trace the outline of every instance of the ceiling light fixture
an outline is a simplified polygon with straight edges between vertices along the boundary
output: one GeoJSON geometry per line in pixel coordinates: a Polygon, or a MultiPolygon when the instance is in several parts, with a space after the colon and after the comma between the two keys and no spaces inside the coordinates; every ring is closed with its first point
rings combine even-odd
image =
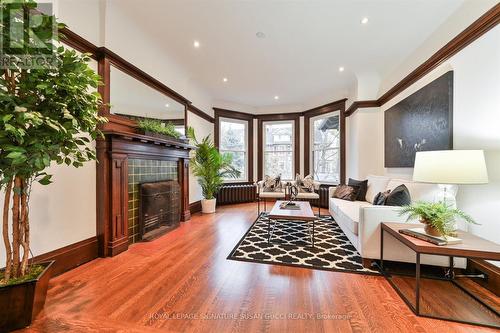
{"type": "Polygon", "coordinates": [[[193,42],[193,45],[195,48],[199,48],[200,46],[200,42],[196,40],[193,42]]]}
{"type": "Polygon", "coordinates": [[[339,72],[343,72],[344,71],[344,67],[340,66],[342,67],[339,67],[339,72]]]}
{"type": "Polygon", "coordinates": [[[258,38],[262,38],[261,39],[266,37],[266,35],[262,32],[260,31],[256,33],[256,37],[258,38]]]}
{"type": "Polygon", "coordinates": [[[166,105],[165,103],[165,107],[169,108],[167,107],[171,106],[167,103],[166,105]]]}
{"type": "Polygon", "coordinates": [[[227,82],[228,80],[225,76],[223,79],[223,82],[227,82]]]}
{"type": "Polygon", "coordinates": [[[275,95],[277,96],[274,96],[275,101],[276,100],[279,100],[279,96],[275,95]]]}
{"type": "Polygon", "coordinates": [[[365,18],[362,18],[361,23],[362,24],[367,24],[369,20],[367,17],[363,17],[365,18]]]}

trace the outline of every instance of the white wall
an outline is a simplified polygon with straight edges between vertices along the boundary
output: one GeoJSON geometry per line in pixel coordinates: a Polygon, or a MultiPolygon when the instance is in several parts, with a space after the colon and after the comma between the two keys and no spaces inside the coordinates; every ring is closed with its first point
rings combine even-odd
{"type": "MultiPolygon", "coordinates": [[[[188,125],[194,128],[197,139],[200,140],[205,136],[210,135],[213,141],[214,124],[213,124],[198,116],[191,112],[188,112],[188,117],[187,121],[188,125]]],[[[195,176],[190,172],[189,192],[189,202],[192,203],[202,199],[203,198],[201,188],[198,184],[195,176]]]]}
{"type": "MultiPolygon", "coordinates": [[[[397,103],[443,74],[450,70],[454,71],[453,122],[454,149],[484,149],[486,153],[486,158],[490,181],[488,185],[466,186],[460,186],[457,198],[458,207],[473,216],[481,225],[473,225],[469,227],[473,233],[493,241],[500,243],[500,224],[497,217],[500,204],[500,62],[500,26],[497,26],[387,103],[381,107],[377,113],[378,120],[374,120],[371,116],[361,115],[349,120],[351,124],[350,131],[358,134],[350,133],[350,138],[355,137],[359,144],[357,148],[365,152],[374,149],[382,153],[374,162],[359,163],[358,167],[365,170],[357,170],[360,177],[370,173],[378,174],[382,172],[393,177],[400,177],[411,178],[413,169],[383,169],[383,139],[378,141],[375,147],[372,138],[383,138],[384,133],[383,122],[384,112],[397,103]],[[371,123],[378,123],[377,132],[365,132],[371,123]]],[[[353,167],[353,173],[357,169],[353,167]]]]}
{"type": "MultiPolygon", "coordinates": [[[[96,236],[96,162],[89,162],[79,169],[62,165],[54,165],[47,169],[48,174],[53,174],[53,184],[44,187],[36,182],[33,186],[30,203],[31,249],[35,256],[96,236]]],[[[0,267],[5,261],[5,251],[2,245],[0,249],[0,267]]],[[[3,208],[4,195],[2,191],[0,204],[3,208]]]]}

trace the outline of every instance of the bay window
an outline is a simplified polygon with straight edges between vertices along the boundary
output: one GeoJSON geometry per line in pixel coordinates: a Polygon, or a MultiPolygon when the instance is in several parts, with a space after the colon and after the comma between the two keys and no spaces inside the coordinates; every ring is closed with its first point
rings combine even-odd
{"type": "Polygon", "coordinates": [[[264,175],[268,175],[272,176],[280,173],[283,180],[289,180],[294,179],[294,156],[295,152],[294,132],[295,130],[293,121],[278,121],[274,122],[263,122],[263,165],[264,175]]]}
{"type": "Polygon", "coordinates": [[[310,156],[311,160],[310,163],[314,179],[323,183],[338,184],[340,180],[340,116],[339,112],[334,112],[312,118],[310,124],[311,128],[310,131],[312,146],[312,152],[310,156]]]}
{"type": "Polygon", "coordinates": [[[225,118],[219,118],[219,151],[222,153],[226,153],[232,156],[232,165],[241,172],[240,178],[230,178],[224,179],[229,182],[234,181],[248,181],[248,122],[241,120],[225,118]]]}

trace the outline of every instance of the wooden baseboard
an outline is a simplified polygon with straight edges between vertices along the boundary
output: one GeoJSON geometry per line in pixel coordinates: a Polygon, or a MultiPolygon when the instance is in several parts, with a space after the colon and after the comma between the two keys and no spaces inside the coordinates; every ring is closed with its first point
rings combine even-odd
{"type": "Polygon", "coordinates": [[[95,236],[47,253],[39,255],[33,258],[34,263],[39,262],[55,260],[53,267],[53,276],[59,275],[80,265],[90,261],[98,257],[98,244],[97,237],[95,236]]]}
{"type": "Polygon", "coordinates": [[[481,273],[486,275],[488,279],[479,279],[473,278],[472,280],[479,284],[490,291],[494,293],[495,295],[500,296],[500,268],[484,260],[476,259],[469,259],[467,263],[467,271],[470,273],[481,273]]]}
{"type": "Polygon", "coordinates": [[[199,212],[201,212],[202,208],[201,204],[201,200],[199,200],[189,204],[189,209],[192,215],[193,214],[199,212]]]}

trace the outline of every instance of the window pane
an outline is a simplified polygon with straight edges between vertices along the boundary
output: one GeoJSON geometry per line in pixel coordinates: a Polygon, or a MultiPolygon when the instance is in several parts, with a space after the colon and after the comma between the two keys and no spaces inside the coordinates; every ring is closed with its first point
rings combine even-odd
{"type": "Polygon", "coordinates": [[[287,144],[291,145],[293,143],[292,139],[293,133],[293,127],[292,123],[278,123],[274,124],[265,124],[266,136],[265,134],[266,142],[266,148],[270,148],[270,146],[278,144],[287,144]]]}
{"type": "Polygon", "coordinates": [[[285,123],[271,123],[265,124],[264,131],[265,131],[264,164],[264,174],[269,175],[274,175],[281,174],[282,179],[293,179],[293,143],[293,122],[287,122],[285,123]]]}
{"type": "Polygon", "coordinates": [[[245,137],[245,123],[232,122],[222,121],[220,123],[220,149],[227,150],[235,150],[244,151],[246,150],[245,137]]]}
{"type": "Polygon", "coordinates": [[[292,168],[293,164],[293,155],[292,151],[278,151],[274,152],[265,152],[265,162],[264,175],[274,175],[281,174],[281,179],[293,179],[293,172],[292,168]]]}
{"type": "Polygon", "coordinates": [[[329,149],[327,150],[317,150],[313,152],[314,170],[314,179],[315,179],[321,182],[339,183],[339,176],[340,172],[339,167],[339,149],[329,149]]]}
{"type": "Polygon", "coordinates": [[[316,180],[324,182],[338,183],[340,178],[340,157],[339,153],[340,143],[339,120],[339,115],[333,115],[335,116],[324,117],[314,120],[312,132],[313,136],[313,150],[312,163],[313,175],[316,180]]]}
{"type": "Polygon", "coordinates": [[[242,181],[247,180],[247,127],[247,123],[245,122],[225,120],[221,119],[220,121],[219,144],[219,149],[221,153],[226,153],[232,156],[233,160],[231,165],[241,172],[240,178],[225,178],[226,181],[242,181]]]}
{"type": "Polygon", "coordinates": [[[241,174],[239,178],[235,178],[229,177],[223,179],[228,180],[246,180],[246,154],[247,153],[243,152],[225,151],[221,150],[221,153],[225,153],[232,156],[233,160],[232,161],[233,168],[234,167],[241,172],[241,174]]]}

